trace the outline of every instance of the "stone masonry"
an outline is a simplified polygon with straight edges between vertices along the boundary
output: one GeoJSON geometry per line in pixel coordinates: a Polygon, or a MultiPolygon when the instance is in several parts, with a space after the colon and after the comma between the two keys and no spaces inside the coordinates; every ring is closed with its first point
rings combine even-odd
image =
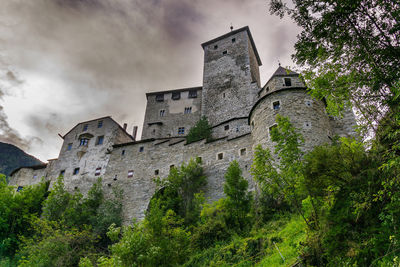
{"type": "Polygon", "coordinates": [[[223,197],[224,175],[231,161],[237,160],[243,172],[243,176],[249,181],[250,190],[254,190],[255,185],[250,174],[254,148],[260,144],[264,147],[273,148],[269,132],[274,125],[277,113],[289,117],[293,124],[303,136],[305,141],[303,149],[307,151],[318,145],[330,142],[334,135],[345,136],[354,135],[355,117],[350,109],[342,118],[333,118],[326,113],[324,102],[312,98],[297,73],[287,70],[280,66],[262,88],[260,84],[259,69],[261,62],[253,39],[248,27],[243,27],[202,44],[204,51],[204,63],[203,86],[146,93],[147,103],[141,141],[136,139],[125,131],[126,127],[122,127],[110,117],[106,117],[84,122],[78,124],[62,137],[64,141],[58,159],[49,160],[49,164],[19,168],[12,173],[10,183],[20,190],[25,186],[37,183],[43,178],[53,183],[62,174],[68,191],[78,190],[85,193],[100,176],[106,192],[110,192],[113,187],[119,187],[124,190],[123,209],[124,223],[129,224],[133,218],[143,219],[149,203],[156,190],[153,177],[165,178],[169,173],[170,168],[178,166],[192,158],[200,158],[209,182],[203,189],[210,202],[223,197]],[[201,116],[206,116],[211,124],[213,141],[202,140],[187,145],[185,137],[201,116]]]}

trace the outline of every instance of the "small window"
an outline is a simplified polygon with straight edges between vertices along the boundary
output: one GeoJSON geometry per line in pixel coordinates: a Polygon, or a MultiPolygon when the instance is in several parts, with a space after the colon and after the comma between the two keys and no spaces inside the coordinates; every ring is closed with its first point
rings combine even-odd
{"type": "Polygon", "coordinates": [[[121,153],[122,156],[125,155],[125,150],[122,150],[121,153]]]}
{"type": "Polygon", "coordinates": [[[184,114],[190,114],[192,111],[192,107],[185,107],[184,112],[184,114]]]}
{"type": "Polygon", "coordinates": [[[172,95],[171,99],[172,98],[174,100],[179,100],[180,98],[180,92],[173,92],[172,95]]]}
{"type": "Polygon", "coordinates": [[[254,129],[255,124],[253,120],[251,123],[251,128],[254,129]]]}
{"type": "Polygon", "coordinates": [[[80,168],[75,168],[73,172],[73,176],[74,175],[80,174],[79,173],[80,168]]]}
{"type": "Polygon", "coordinates": [[[226,94],[224,93],[223,92],[222,97],[225,98],[226,94]]]}
{"type": "Polygon", "coordinates": [[[98,121],[97,129],[98,128],[102,128],[103,124],[103,121],[102,120],[98,121]]]}
{"type": "Polygon", "coordinates": [[[86,138],[82,138],[81,140],[80,138],[80,145],[78,146],[88,146],[89,141],[90,140],[86,138]]]}
{"type": "Polygon", "coordinates": [[[275,110],[279,110],[280,108],[280,102],[279,101],[275,101],[274,103],[273,101],[273,109],[275,110]]]}
{"type": "Polygon", "coordinates": [[[83,129],[83,131],[87,131],[88,129],[88,124],[84,124],[83,129]]]}
{"type": "Polygon", "coordinates": [[[214,50],[218,49],[218,45],[214,45],[214,50]]]}
{"type": "Polygon", "coordinates": [[[277,126],[275,123],[274,125],[270,126],[269,129],[269,136],[271,136],[272,130],[278,127],[277,126]]]}
{"type": "Polygon", "coordinates": [[[67,146],[67,151],[70,151],[72,148],[72,143],[69,143],[67,146]]]}
{"type": "Polygon", "coordinates": [[[241,150],[240,148],[240,156],[245,156],[246,154],[246,148],[242,148],[241,150]]]}
{"type": "Polygon", "coordinates": [[[291,79],[289,78],[284,78],[285,87],[286,86],[291,86],[291,79]]]}
{"type": "Polygon", "coordinates": [[[266,88],[266,92],[268,92],[270,88],[269,87],[268,85],[266,88]]]}
{"type": "Polygon", "coordinates": [[[133,177],[134,171],[133,170],[129,170],[128,173],[128,178],[129,178],[133,177]]]}
{"type": "Polygon", "coordinates": [[[155,99],[156,99],[157,102],[163,102],[164,100],[164,94],[157,94],[155,99]]]}
{"type": "Polygon", "coordinates": [[[197,157],[196,160],[196,162],[200,164],[201,162],[202,164],[202,157],[197,157]]]}
{"type": "Polygon", "coordinates": [[[173,164],[171,165],[170,166],[170,170],[176,167],[175,166],[174,164],[173,164]]]}
{"type": "Polygon", "coordinates": [[[101,167],[97,168],[96,168],[95,172],[95,176],[99,176],[101,172],[101,167]]]}
{"type": "Polygon", "coordinates": [[[104,136],[98,136],[96,141],[96,145],[102,145],[104,140],[104,136]]]}
{"type": "Polygon", "coordinates": [[[235,43],[236,42],[236,38],[232,38],[232,43],[235,43]]]}
{"type": "Polygon", "coordinates": [[[239,132],[240,130],[239,126],[236,127],[236,132],[239,132]]]}
{"type": "Polygon", "coordinates": [[[61,170],[59,174],[59,176],[64,176],[65,174],[65,170],[61,170]]]}
{"type": "Polygon", "coordinates": [[[165,110],[163,109],[162,111],[161,109],[159,113],[160,117],[164,117],[165,115],[165,110]]]}
{"type": "Polygon", "coordinates": [[[190,90],[189,92],[189,96],[187,97],[192,98],[197,98],[197,90],[190,90]]]}
{"type": "Polygon", "coordinates": [[[185,128],[183,127],[179,127],[178,130],[178,135],[181,135],[185,134],[185,128]]]}
{"type": "Polygon", "coordinates": [[[142,146],[140,147],[139,148],[139,152],[143,152],[144,151],[144,147],[142,146]]]}
{"type": "Polygon", "coordinates": [[[225,125],[224,128],[225,131],[229,130],[229,125],[225,125]]]}
{"type": "Polygon", "coordinates": [[[23,190],[23,186],[18,186],[17,191],[18,192],[22,191],[23,190]]]}
{"type": "Polygon", "coordinates": [[[158,169],[154,171],[155,176],[156,175],[159,175],[159,170],[158,169]]]}
{"type": "Polygon", "coordinates": [[[33,175],[33,179],[36,179],[37,177],[37,175],[33,175]]]}
{"type": "Polygon", "coordinates": [[[225,50],[225,52],[224,50],[222,54],[225,55],[227,54],[227,50],[225,50]]]}
{"type": "Polygon", "coordinates": [[[312,101],[310,100],[305,100],[305,105],[309,107],[313,106],[312,105],[312,101]]]}
{"type": "Polygon", "coordinates": [[[222,153],[218,153],[217,155],[217,159],[220,160],[222,160],[224,156],[224,154],[222,153]]]}

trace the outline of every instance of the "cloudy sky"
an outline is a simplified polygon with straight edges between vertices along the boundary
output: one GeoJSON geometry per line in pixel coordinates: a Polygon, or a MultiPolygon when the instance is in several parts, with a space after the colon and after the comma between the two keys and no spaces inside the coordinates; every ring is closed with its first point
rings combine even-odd
{"type": "Polygon", "coordinates": [[[299,30],[288,18],[282,20],[269,14],[267,1],[261,0],[81,0],[0,0],[0,141],[14,144],[43,161],[57,157],[63,140],[57,134],[64,134],[79,122],[110,115],[121,124],[128,123],[128,132],[135,125],[141,126],[144,116],[146,92],[202,85],[203,51],[200,44],[228,32],[231,24],[236,28],[249,25],[262,61],[261,74],[262,83],[266,82],[280,62],[285,66],[293,66],[290,56],[299,30]]]}

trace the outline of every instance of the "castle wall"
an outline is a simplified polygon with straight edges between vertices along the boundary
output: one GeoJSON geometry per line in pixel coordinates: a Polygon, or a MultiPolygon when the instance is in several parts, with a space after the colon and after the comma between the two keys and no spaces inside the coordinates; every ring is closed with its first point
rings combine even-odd
{"type": "Polygon", "coordinates": [[[249,125],[248,124],[248,120],[247,116],[242,118],[234,119],[221,123],[217,125],[212,128],[212,134],[213,138],[219,138],[227,136],[228,138],[232,138],[248,133],[250,133],[251,130],[249,125]]]}
{"type": "Polygon", "coordinates": [[[172,99],[172,94],[174,91],[163,92],[157,93],[159,94],[163,94],[164,100],[162,101],[156,101],[157,94],[148,94],[147,97],[147,103],[144,122],[143,124],[142,139],[180,136],[186,135],[191,127],[193,127],[200,118],[201,114],[201,104],[202,100],[201,87],[189,88],[185,91],[179,90],[176,91],[180,93],[180,99],[176,100],[172,99]],[[192,89],[197,92],[197,98],[189,98],[189,93],[192,89]],[[183,134],[178,134],[178,129],[182,127],[185,129],[183,134]],[[185,108],[190,108],[190,113],[185,112],[185,108]]]}
{"type": "Polygon", "coordinates": [[[249,172],[252,161],[251,138],[250,134],[230,140],[226,138],[209,143],[204,140],[187,145],[183,142],[174,139],[162,141],[158,140],[146,142],[140,142],[123,146],[115,147],[111,154],[111,157],[103,181],[106,188],[111,188],[115,186],[121,187],[124,191],[124,222],[129,223],[134,218],[142,219],[147,208],[150,200],[156,189],[153,180],[154,176],[159,176],[163,178],[167,176],[172,165],[178,167],[184,162],[188,162],[190,158],[201,157],[204,169],[208,179],[208,184],[204,189],[205,195],[211,202],[223,197],[224,174],[231,161],[237,159],[243,171],[243,176],[248,179],[253,189],[253,182],[250,176],[249,172]],[[218,153],[223,153],[223,159],[218,159],[218,153]],[[128,177],[129,171],[133,171],[133,177],[128,177]]]}
{"type": "Polygon", "coordinates": [[[46,168],[36,169],[31,168],[29,167],[25,167],[27,168],[22,168],[13,174],[12,177],[9,182],[9,185],[16,186],[27,186],[36,184],[40,183],[41,179],[46,177],[46,168]]]}

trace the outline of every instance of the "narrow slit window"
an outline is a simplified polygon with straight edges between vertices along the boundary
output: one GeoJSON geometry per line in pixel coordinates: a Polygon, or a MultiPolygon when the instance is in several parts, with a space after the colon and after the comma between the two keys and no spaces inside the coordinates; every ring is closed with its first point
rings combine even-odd
{"type": "Polygon", "coordinates": [[[165,110],[163,109],[164,110],[160,110],[159,115],[160,117],[164,117],[165,115],[165,110]]]}
{"type": "Polygon", "coordinates": [[[122,156],[125,155],[125,150],[122,150],[121,153],[122,156]]]}

